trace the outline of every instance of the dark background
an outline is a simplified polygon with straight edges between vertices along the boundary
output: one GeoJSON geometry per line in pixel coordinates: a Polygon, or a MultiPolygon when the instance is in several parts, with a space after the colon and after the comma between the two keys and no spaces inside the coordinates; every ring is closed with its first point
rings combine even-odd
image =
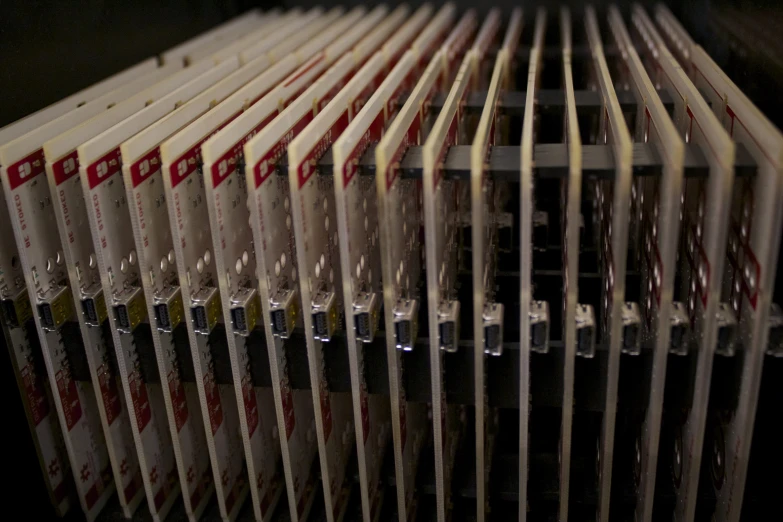
{"type": "MultiPolygon", "coordinates": [[[[106,77],[165,50],[254,6],[264,7],[319,4],[311,0],[299,2],[236,0],[74,0],[61,2],[40,0],[0,0],[0,127],[33,112],[106,77]]],[[[779,127],[783,127],[783,114],[780,94],[783,90],[783,47],[779,42],[783,27],[783,8],[774,1],[720,1],[698,0],[693,2],[667,2],[689,31],[727,73],[779,127]]],[[[4,410],[2,421],[3,449],[0,453],[0,464],[4,482],[0,495],[5,507],[16,506],[21,517],[33,520],[49,519],[53,514],[45,490],[10,364],[5,354],[0,354],[0,400],[4,410]]],[[[521,3],[517,1],[493,0],[476,8],[485,11],[494,4],[508,9],[521,3]]],[[[455,3],[467,7],[474,3],[462,0],[455,3]]],[[[580,23],[581,17],[575,12],[574,23],[580,23]]],[[[779,302],[781,282],[779,277],[777,296],[779,302]]],[[[343,5],[362,3],[350,0],[343,5]]],[[[6,518],[14,511],[5,511],[6,518]]],[[[421,2],[411,1],[413,7],[421,2]]]]}
{"type": "MultiPolygon", "coordinates": [[[[169,48],[252,7],[333,5],[315,0],[71,0],[67,1],[39,0],[0,0],[0,123],[1,127],[145,59],[169,48]]],[[[783,9],[776,0],[700,0],[679,2],[668,0],[668,4],[690,32],[708,51],[732,78],[779,127],[783,127],[783,115],[777,93],[783,85],[783,46],[778,42],[783,28],[783,9]]],[[[532,8],[537,2],[521,2],[517,0],[495,0],[483,3],[455,0],[458,5],[485,11],[496,5],[507,9],[519,5],[532,8]]],[[[359,0],[347,0],[333,4],[353,5],[363,3],[359,0]]],[[[577,9],[583,2],[568,1],[577,9]]],[[[627,0],[617,0],[620,5],[631,5],[627,0]]],[[[592,3],[598,6],[609,2],[597,0],[592,3]]],[[[410,0],[412,7],[420,4],[420,0],[410,0]]],[[[387,0],[387,4],[401,3],[396,0],[387,0]]],[[[371,0],[365,4],[380,3],[371,0]]]]}

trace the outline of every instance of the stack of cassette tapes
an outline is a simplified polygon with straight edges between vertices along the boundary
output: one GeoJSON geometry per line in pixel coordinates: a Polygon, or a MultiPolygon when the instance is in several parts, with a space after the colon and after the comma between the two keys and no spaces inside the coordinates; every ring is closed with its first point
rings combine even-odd
{"type": "Polygon", "coordinates": [[[428,5],[252,11],[0,130],[0,290],[3,332],[54,511],[93,520],[294,521],[719,521],[783,520],[779,496],[783,463],[783,295],[774,292],[783,217],[783,136],[713,61],[665,7],[486,9],[487,14],[428,5]]]}

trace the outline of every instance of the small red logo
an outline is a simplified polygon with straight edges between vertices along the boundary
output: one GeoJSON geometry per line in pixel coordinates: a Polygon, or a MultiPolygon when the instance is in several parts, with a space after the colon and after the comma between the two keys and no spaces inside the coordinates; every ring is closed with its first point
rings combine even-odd
{"type": "Polygon", "coordinates": [[[50,476],[54,477],[55,476],[59,473],[61,469],[57,458],[55,458],[50,462],[48,471],[50,476]]]}
{"type": "Polygon", "coordinates": [[[88,468],[88,465],[89,464],[85,463],[82,468],[80,476],[82,482],[87,482],[92,474],[88,468]]]}

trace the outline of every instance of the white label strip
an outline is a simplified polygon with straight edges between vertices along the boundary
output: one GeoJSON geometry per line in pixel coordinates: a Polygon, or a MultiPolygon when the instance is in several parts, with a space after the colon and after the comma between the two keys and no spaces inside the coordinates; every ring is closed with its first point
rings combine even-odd
{"type": "Polygon", "coordinates": [[[229,37],[215,41],[192,52],[186,58],[190,64],[203,60],[208,60],[217,64],[224,60],[233,56],[239,57],[240,52],[254,43],[263,39],[264,35],[269,34],[274,26],[285,26],[290,14],[281,17],[276,11],[262,16],[257,22],[251,25],[244,30],[231,33],[229,37]]]}
{"type": "MultiPolygon", "coordinates": [[[[560,514],[567,513],[570,488],[571,460],[576,346],[576,311],[579,287],[578,283],[579,269],[581,206],[582,198],[582,147],[574,91],[572,56],[572,23],[570,10],[563,8],[560,13],[561,37],[563,53],[563,79],[566,101],[564,140],[567,144],[569,168],[568,179],[561,181],[561,212],[565,213],[561,228],[564,232],[562,240],[564,314],[562,327],[564,346],[563,387],[563,402],[561,416],[560,455],[560,514]]],[[[532,296],[529,292],[526,299],[521,303],[527,303],[532,296]]],[[[528,241],[532,240],[532,232],[528,232],[528,241]]],[[[520,521],[522,516],[522,504],[520,504],[520,521]]],[[[526,389],[530,390],[528,381],[526,389]]]]}
{"type": "Polygon", "coordinates": [[[500,29],[501,23],[501,18],[500,9],[494,7],[488,15],[475,39],[471,49],[475,54],[479,62],[482,62],[485,55],[494,41],[500,29]]]}
{"type": "MultiPolygon", "coordinates": [[[[75,126],[69,124],[65,129],[58,130],[59,134],[45,141],[43,148],[47,163],[51,164],[57,161],[64,160],[66,156],[75,162],[77,158],[75,151],[78,146],[147,106],[148,104],[157,100],[211,69],[213,65],[208,62],[202,62],[188,67],[168,76],[161,80],[153,79],[148,80],[146,89],[115,105],[109,110],[99,114],[75,126]]],[[[64,161],[64,172],[59,177],[69,178],[78,172],[70,162],[64,161]]]]}
{"type": "Polygon", "coordinates": [[[443,51],[441,55],[444,62],[444,69],[442,80],[445,89],[456,75],[461,58],[465,48],[469,47],[469,44],[474,35],[478,25],[478,21],[475,11],[471,9],[464,14],[455,28],[449,35],[444,42],[441,48],[443,51]]]}
{"type": "Polygon", "coordinates": [[[424,4],[397,30],[388,38],[382,49],[385,59],[390,63],[393,59],[396,63],[405,51],[412,40],[420,38],[429,27],[424,25],[430,18],[432,14],[432,6],[429,4],[424,4]]]}
{"type": "MultiPolygon", "coordinates": [[[[354,47],[353,51],[357,66],[361,64],[385,42],[389,41],[392,34],[397,34],[400,30],[402,25],[408,14],[408,6],[404,4],[398,7],[360,41],[354,47]]],[[[408,40],[399,41],[400,46],[408,45],[408,40]]]]}
{"type": "Polygon", "coordinates": [[[189,73],[185,73],[175,66],[165,66],[129,81],[124,85],[113,90],[57,118],[41,123],[26,133],[16,136],[7,143],[0,143],[0,164],[8,167],[26,157],[37,153],[45,142],[113,108],[118,104],[122,106],[128,99],[144,92],[151,99],[155,99],[167,90],[161,89],[153,90],[155,86],[172,85],[168,79],[176,76],[180,79],[194,77],[189,73]]]}
{"type": "Polygon", "coordinates": [[[508,53],[508,59],[512,64],[515,60],[515,57],[522,33],[523,25],[523,13],[522,8],[518,7],[513,10],[507,27],[505,36],[501,47],[508,53]]]}
{"type": "Polygon", "coordinates": [[[266,24],[258,29],[210,55],[209,59],[217,63],[236,55],[240,60],[240,64],[244,64],[241,57],[244,50],[254,46],[261,45],[268,49],[280,42],[282,34],[290,34],[324,15],[322,8],[316,7],[304,15],[298,7],[293,9],[271,23],[266,24]]]}
{"type": "Polygon", "coordinates": [[[325,48],[324,52],[326,61],[329,65],[333,64],[345,54],[350,51],[354,56],[354,66],[359,67],[374,49],[374,46],[364,44],[367,38],[372,39],[373,33],[383,28],[384,23],[382,21],[386,16],[387,10],[386,6],[382,5],[377,7],[365,16],[346,33],[325,48]]]}
{"type": "MultiPolygon", "coordinates": [[[[484,522],[488,505],[487,494],[493,441],[496,430],[495,418],[488,404],[488,396],[485,392],[486,387],[484,321],[485,304],[492,300],[494,289],[494,261],[497,229],[495,222],[495,191],[500,188],[487,176],[486,165],[491,149],[496,143],[498,132],[498,102],[502,89],[506,85],[509,63],[507,51],[502,48],[496,59],[485,103],[471,149],[471,168],[470,191],[472,264],[474,268],[472,280],[473,288],[473,314],[475,423],[476,485],[477,520],[484,522]]],[[[500,346],[502,350],[502,329],[500,346]]]]}
{"type": "Polygon", "coordinates": [[[253,9],[246,13],[180,44],[161,54],[161,59],[164,64],[168,64],[173,62],[182,65],[186,57],[190,53],[199,48],[208,44],[213,41],[224,38],[231,33],[244,31],[247,26],[257,22],[262,15],[261,11],[257,9],[253,9]]]}
{"type": "Polygon", "coordinates": [[[272,24],[277,24],[281,23],[279,10],[275,10],[250,21],[246,24],[234,31],[227,33],[222,38],[217,38],[213,41],[197,48],[184,57],[187,64],[193,64],[203,60],[213,61],[218,64],[221,57],[220,51],[225,48],[230,47],[235,43],[253,35],[256,35],[259,31],[268,30],[272,24]]]}
{"type": "Polygon", "coordinates": [[[239,55],[241,63],[247,63],[262,55],[266,55],[273,61],[279,61],[295,50],[309,41],[315,41],[328,37],[328,33],[332,27],[337,26],[343,22],[334,22],[342,16],[342,8],[336,7],[328,12],[315,17],[311,20],[306,17],[276,30],[263,40],[242,51],[239,55]],[[325,30],[326,26],[331,28],[325,30]]]}
{"type": "MultiPolygon", "coordinates": [[[[428,65],[431,56],[434,55],[443,41],[449,34],[450,29],[456,16],[456,8],[453,3],[449,2],[442,7],[431,21],[418,37],[414,41],[411,47],[418,59],[417,67],[422,74],[428,65]]],[[[394,43],[391,40],[389,44],[394,43]]]]}
{"type": "MultiPolygon", "coordinates": [[[[292,42],[296,44],[296,56],[299,62],[302,63],[319,52],[328,48],[331,43],[347,35],[349,28],[355,27],[358,22],[365,17],[365,8],[360,6],[353,9],[348,13],[340,17],[336,23],[319,26],[319,30],[323,29],[317,37],[308,39],[303,41],[297,37],[292,38],[292,42]]],[[[284,43],[269,51],[272,55],[277,56],[282,52],[278,47],[288,46],[284,43]]]]}
{"type": "Polygon", "coordinates": [[[693,78],[693,72],[690,68],[693,63],[693,49],[697,46],[682,26],[667,7],[661,4],[656,4],[655,16],[662,33],[666,38],[670,49],[684,68],[689,77],[693,78]]]}

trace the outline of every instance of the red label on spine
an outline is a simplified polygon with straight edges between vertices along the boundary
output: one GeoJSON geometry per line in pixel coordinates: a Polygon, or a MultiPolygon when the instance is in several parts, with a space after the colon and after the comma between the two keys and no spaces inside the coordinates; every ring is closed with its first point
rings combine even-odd
{"type": "Polygon", "coordinates": [[[39,175],[45,172],[45,161],[43,148],[34,151],[7,168],[7,173],[11,190],[14,190],[21,185],[34,179],[39,175]]]}
{"type": "Polygon", "coordinates": [[[390,189],[400,172],[400,166],[403,158],[409,147],[419,142],[419,134],[421,118],[418,113],[390,160],[385,173],[387,191],[390,189]]]}
{"type": "MultiPolygon", "coordinates": [[[[245,483],[243,474],[241,473],[235,478],[232,486],[226,497],[225,503],[226,505],[226,511],[230,513],[239,497],[241,490],[245,483]]],[[[228,485],[229,479],[227,468],[223,473],[221,480],[225,489],[228,485]]]]}
{"type": "Polygon", "coordinates": [[[119,147],[116,147],[98,159],[92,162],[86,169],[89,189],[93,189],[113,176],[121,171],[121,155],[119,147]]]}
{"type": "Polygon", "coordinates": [[[443,176],[445,170],[444,165],[446,156],[450,147],[456,144],[458,125],[458,117],[455,115],[449,126],[445,140],[441,145],[440,149],[435,158],[435,162],[433,176],[433,187],[437,188],[443,176]]]}
{"type": "Polygon", "coordinates": [[[285,425],[286,437],[289,440],[294,430],[296,422],[295,412],[292,393],[290,386],[287,381],[287,379],[282,379],[280,383],[281,397],[285,425]]]}
{"type": "Polygon", "coordinates": [[[255,186],[257,189],[275,170],[275,165],[286,152],[289,144],[313,119],[312,111],[308,110],[306,114],[304,115],[269,149],[253,167],[255,186]]]}
{"type": "Polygon", "coordinates": [[[351,118],[355,117],[361,110],[369,99],[381,84],[387,75],[388,71],[387,67],[382,67],[380,71],[376,75],[364,88],[356,97],[351,104],[352,111],[351,118]]]}
{"type": "Polygon", "coordinates": [[[167,495],[167,491],[162,486],[155,494],[154,499],[154,503],[156,510],[159,510],[165,502],[167,495]]]}
{"type": "Polygon", "coordinates": [[[176,187],[190,175],[196,171],[201,163],[201,147],[202,140],[192,147],[173,162],[170,164],[169,171],[173,188],[176,187]]]}
{"type": "Polygon", "coordinates": [[[138,187],[143,182],[150,177],[160,169],[161,160],[160,159],[160,150],[157,146],[133,163],[130,167],[132,186],[134,188],[138,187]]]}
{"type": "Polygon", "coordinates": [[[107,419],[107,423],[111,425],[117,417],[118,418],[122,410],[122,406],[115,378],[111,373],[107,364],[102,364],[97,371],[100,389],[104,408],[107,419]]]}
{"type": "Polygon", "coordinates": [[[353,69],[349,71],[349,72],[333,85],[331,89],[322,97],[318,101],[318,112],[322,111],[329,103],[343,88],[352,78],[354,73],[353,69]]]}
{"type": "MultiPolygon", "coordinates": [[[[95,478],[90,488],[84,496],[88,510],[92,508],[98,500],[105,489],[105,484],[111,482],[111,471],[108,462],[107,467],[101,471],[101,474],[95,478]]],[[[82,482],[87,482],[92,475],[89,464],[85,462],[80,473],[82,482]]]]}
{"type": "Polygon", "coordinates": [[[69,370],[66,367],[56,372],[55,377],[68,432],[71,431],[81,418],[82,411],[76,383],[71,377],[69,370]]]}
{"type": "Polygon", "coordinates": [[[79,173],[79,163],[77,151],[74,150],[52,163],[52,168],[55,182],[58,186],[79,173]]]}
{"type": "Polygon", "coordinates": [[[174,160],[169,167],[169,174],[171,178],[172,187],[176,187],[202,165],[201,150],[201,145],[210,138],[240,115],[242,111],[239,111],[233,114],[211,132],[203,137],[186,151],[174,160]]]}
{"type": "Polygon", "coordinates": [[[138,370],[134,370],[128,376],[129,386],[133,405],[139,432],[143,432],[145,428],[151,419],[151,408],[145,383],[144,383],[138,370]]]}
{"type": "Polygon", "coordinates": [[[84,497],[86,506],[87,506],[88,510],[92,508],[98,500],[100,496],[102,489],[97,483],[94,483],[90,489],[85,493],[84,497]]]}
{"type": "Polygon", "coordinates": [[[36,372],[33,364],[27,364],[20,370],[21,378],[24,384],[25,393],[27,397],[33,423],[36,427],[43,419],[47,417],[50,411],[50,406],[44,390],[44,384],[41,376],[36,372]]]}
{"type": "Polygon", "coordinates": [[[311,150],[297,166],[298,186],[300,190],[312,176],[316,169],[317,162],[331,145],[335,139],[341,135],[349,123],[349,118],[348,109],[346,108],[331,127],[326,131],[311,150]]]}
{"type": "Polygon", "coordinates": [[[288,87],[315,67],[318,63],[322,62],[325,58],[325,53],[322,51],[315,56],[311,59],[309,63],[304,64],[297,70],[292,73],[288,78],[283,85],[284,87],[288,87]]]}
{"type": "Polygon", "coordinates": [[[248,141],[273,120],[278,114],[277,108],[265,117],[262,121],[236,142],[211,166],[211,174],[213,183],[213,187],[217,187],[234,172],[235,172],[238,164],[244,160],[243,148],[245,143],[248,141]]]}
{"type": "Polygon", "coordinates": [[[351,180],[358,170],[358,164],[362,156],[367,149],[370,143],[377,143],[381,138],[383,132],[385,121],[385,116],[382,109],[378,114],[375,119],[347,157],[343,166],[343,175],[342,177],[343,187],[347,187],[351,180]]]}

